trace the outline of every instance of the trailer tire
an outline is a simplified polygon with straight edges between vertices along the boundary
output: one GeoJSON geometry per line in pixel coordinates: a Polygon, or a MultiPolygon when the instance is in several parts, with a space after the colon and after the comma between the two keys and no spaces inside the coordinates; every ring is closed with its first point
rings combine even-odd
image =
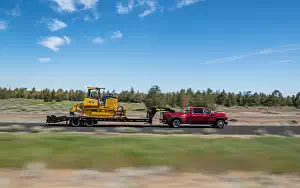
{"type": "Polygon", "coordinates": [[[87,119],[85,123],[87,127],[91,127],[94,126],[94,120],[92,119],[87,119]]]}
{"type": "Polygon", "coordinates": [[[72,118],[70,122],[70,124],[74,127],[76,127],[80,126],[80,120],[77,118],[72,118]]]}

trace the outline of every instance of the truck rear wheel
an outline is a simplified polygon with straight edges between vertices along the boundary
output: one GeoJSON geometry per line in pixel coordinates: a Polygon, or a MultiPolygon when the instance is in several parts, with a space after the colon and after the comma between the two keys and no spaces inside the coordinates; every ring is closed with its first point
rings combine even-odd
{"type": "Polygon", "coordinates": [[[171,127],[175,128],[179,128],[181,124],[181,123],[180,119],[173,119],[171,123],[171,127]]]}

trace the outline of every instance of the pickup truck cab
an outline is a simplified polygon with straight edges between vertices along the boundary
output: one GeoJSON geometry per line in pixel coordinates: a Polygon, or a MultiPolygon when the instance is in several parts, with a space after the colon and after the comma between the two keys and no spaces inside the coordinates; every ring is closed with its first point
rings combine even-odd
{"type": "Polygon", "coordinates": [[[212,125],[212,127],[217,128],[221,128],[221,129],[225,127],[225,125],[228,125],[228,118],[226,114],[222,112],[214,112],[207,108],[203,107],[187,107],[184,113],[180,112],[174,112],[176,113],[170,112],[164,112],[161,114],[160,121],[162,123],[167,124],[171,127],[175,128],[179,128],[182,124],[203,124],[212,125]]]}

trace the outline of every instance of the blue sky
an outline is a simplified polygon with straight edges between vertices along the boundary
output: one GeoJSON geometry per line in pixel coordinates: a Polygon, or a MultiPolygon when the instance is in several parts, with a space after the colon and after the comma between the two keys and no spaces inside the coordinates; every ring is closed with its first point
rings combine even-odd
{"type": "Polygon", "coordinates": [[[285,94],[294,94],[300,90],[300,63],[300,1],[296,0],[136,0],[1,0],[0,5],[0,87],[21,87],[83,89],[87,86],[103,86],[110,90],[120,91],[132,87],[145,92],[150,87],[155,84],[159,85],[163,91],[176,91],[182,88],[202,89],[211,88],[215,90],[222,89],[233,92],[245,91],[249,90],[254,91],[270,92],[277,88],[285,94]]]}

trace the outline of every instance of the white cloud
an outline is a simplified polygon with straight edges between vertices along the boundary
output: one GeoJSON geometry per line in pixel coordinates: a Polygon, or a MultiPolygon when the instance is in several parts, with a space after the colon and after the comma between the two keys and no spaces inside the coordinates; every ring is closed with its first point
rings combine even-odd
{"type": "Polygon", "coordinates": [[[91,20],[90,16],[86,15],[85,15],[83,19],[85,20],[83,21],[90,21],[91,20]]]}
{"type": "Polygon", "coordinates": [[[89,9],[96,8],[98,1],[99,0],[77,0],[77,3],[85,7],[82,9],[89,9]]]}
{"type": "Polygon", "coordinates": [[[281,61],[274,62],[271,64],[280,64],[292,62],[292,60],[285,60],[281,61]]]}
{"type": "Polygon", "coordinates": [[[149,7],[150,8],[144,11],[144,12],[139,15],[139,17],[143,17],[142,18],[151,14],[156,11],[157,7],[157,4],[155,0],[147,0],[146,3],[149,7]]]}
{"type": "Polygon", "coordinates": [[[52,6],[53,9],[58,12],[66,12],[70,13],[81,10],[96,9],[99,0],[48,0],[55,4],[55,6],[52,6]]]}
{"type": "Polygon", "coordinates": [[[50,37],[48,37],[43,39],[43,40],[39,42],[39,44],[49,48],[50,49],[56,52],[59,51],[59,47],[67,44],[68,45],[70,44],[71,40],[67,37],[65,36],[62,38],[54,36],[50,37]]]}
{"type": "Polygon", "coordinates": [[[294,44],[292,45],[284,45],[273,48],[263,49],[258,51],[250,52],[245,53],[233,56],[231,56],[220,58],[214,60],[208,61],[201,63],[202,64],[211,64],[227,62],[229,61],[242,59],[245,58],[254,56],[259,55],[266,55],[275,53],[279,53],[283,52],[300,50],[300,44],[294,44]]]}
{"type": "Polygon", "coordinates": [[[123,38],[123,34],[118,30],[118,31],[112,33],[114,34],[109,37],[112,39],[122,39],[123,38]]]}
{"type": "Polygon", "coordinates": [[[117,7],[117,12],[120,14],[128,14],[129,12],[129,8],[124,6],[123,5],[121,2],[117,2],[116,9],[117,7]]]}
{"type": "Polygon", "coordinates": [[[47,23],[49,24],[47,24],[50,31],[54,32],[56,31],[67,27],[67,24],[57,19],[52,19],[52,20],[47,23]]]}
{"type": "Polygon", "coordinates": [[[38,61],[42,63],[46,63],[51,61],[51,58],[38,58],[38,61]]]}
{"type": "Polygon", "coordinates": [[[149,15],[155,11],[155,9],[150,9],[146,10],[142,13],[138,16],[141,17],[142,17],[142,18],[149,15]]]}
{"type": "Polygon", "coordinates": [[[57,5],[54,7],[53,7],[55,11],[60,12],[72,12],[76,11],[75,1],[73,0],[49,0],[55,4],[57,5]]]}
{"type": "Polygon", "coordinates": [[[176,6],[178,8],[182,8],[182,7],[194,4],[200,2],[200,0],[178,0],[176,6]]]}
{"type": "Polygon", "coordinates": [[[131,10],[133,10],[135,1],[133,0],[129,0],[128,3],[128,8],[131,10]]]}
{"type": "Polygon", "coordinates": [[[127,14],[133,10],[134,6],[134,0],[129,0],[128,3],[127,7],[126,5],[125,7],[121,2],[117,2],[116,4],[117,12],[120,14],[127,14]]]}
{"type": "Polygon", "coordinates": [[[96,9],[93,9],[92,13],[94,18],[94,20],[98,20],[100,17],[100,16],[96,9]]]}
{"type": "Polygon", "coordinates": [[[67,44],[70,45],[71,43],[71,39],[69,37],[65,36],[64,37],[64,38],[67,44]]]}
{"type": "Polygon", "coordinates": [[[0,19],[0,31],[3,31],[7,29],[8,27],[8,25],[6,21],[1,21],[0,19]]]}
{"type": "Polygon", "coordinates": [[[123,5],[123,3],[121,2],[117,2],[116,5],[117,10],[118,14],[128,14],[133,11],[134,8],[139,7],[143,7],[147,9],[143,11],[143,12],[138,15],[142,18],[149,15],[153,13],[158,9],[164,10],[163,9],[158,7],[158,5],[157,0],[137,0],[137,1],[136,5],[134,0],[129,0],[128,3],[128,5],[123,5]]]}
{"type": "Polygon", "coordinates": [[[19,7],[19,5],[16,5],[16,7],[10,11],[7,11],[6,14],[11,16],[16,17],[21,16],[22,11],[21,10],[19,7]]]}
{"type": "Polygon", "coordinates": [[[92,14],[92,16],[88,15],[84,15],[83,20],[86,21],[94,21],[99,19],[100,17],[99,12],[98,14],[97,10],[93,9],[92,14]]]}
{"type": "Polygon", "coordinates": [[[94,44],[104,44],[104,39],[101,37],[96,37],[98,38],[94,38],[93,41],[94,44]]]}
{"type": "Polygon", "coordinates": [[[169,9],[171,11],[176,9],[183,8],[183,7],[195,4],[201,1],[206,1],[204,0],[177,0],[176,5],[173,7],[169,9]]]}

